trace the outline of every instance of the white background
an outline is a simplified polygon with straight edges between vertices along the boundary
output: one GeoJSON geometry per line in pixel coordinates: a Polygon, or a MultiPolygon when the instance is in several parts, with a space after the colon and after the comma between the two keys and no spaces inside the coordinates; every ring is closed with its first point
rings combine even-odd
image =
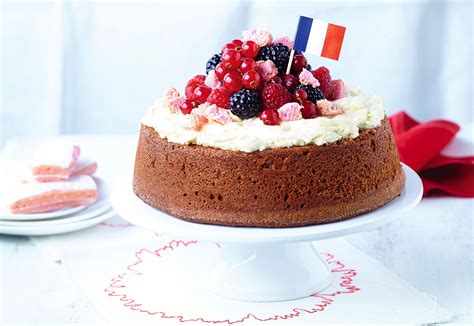
{"type": "Polygon", "coordinates": [[[8,137],[19,135],[49,135],[65,133],[132,133],[138,130],[139,122],[147,107],[171,85],[181,88],[190,77],[204,71],[206,61],[227,42],[240,36],[240,31],[256,26],[268,28],[276,36],[285,34],[293,38],[299,15],[304,15],[346,26],[347,32],[339,62],[308,55],[313,68],[323,64],[329,67],[334,77],[343,79],[349,84],[363,88],[369,94],[382,95],[388,114],[404,109],[420,120],[446,118],[461,122],[472,121],[473,33],[473,6],[471,1],[277,1],[270,1],[100,1],[43,2],[3,1],[1,7],[1,72],[0,149],[8,137]]]}

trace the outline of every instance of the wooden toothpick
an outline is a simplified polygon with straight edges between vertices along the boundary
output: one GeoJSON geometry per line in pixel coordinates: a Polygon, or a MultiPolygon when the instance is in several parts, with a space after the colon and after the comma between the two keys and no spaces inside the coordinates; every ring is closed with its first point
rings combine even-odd
{"type": "Polygon", "coordinates": [[[290,53],[290,56],[288,64],[286,71],[286,74],[289,74],[291,69],[292,63],[294,57],[295,51],[292,49],[290,53]]]}

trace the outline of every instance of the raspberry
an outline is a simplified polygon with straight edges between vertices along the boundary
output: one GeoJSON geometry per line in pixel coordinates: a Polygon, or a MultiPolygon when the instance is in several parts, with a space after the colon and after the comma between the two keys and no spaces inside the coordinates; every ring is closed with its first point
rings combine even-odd
{"type": "Polygon", "coordinates": [[[267,84],[264,88],[262,92],[262,97],[263,105],[264,109],[271,109],[275,110],[279,108],[285,104],[291,102],[291,95],[284,86],[280,84],[270,83],[272,84],[267,84]]]}
{"type": "Polygon", "coordinates": [[[214,104],[221,108],[230,109],[230,104],[229,100],[231,95],[231,93],[224,88],[222,86],[221,88],[217,88],[213,90],[212,91],[207,99],[207,103],[214,104]]]}
{"type": "Polygon", "coordinates": [[[187,99],[191,99],[192,100],[194,96],[194,92],[195,88],[199,86],[204,84],[206,77],[207,76],[201,75],[197,75],[187,82],[185,89],[185,95],[187,99]]]}
{"type": "Polygon", "coordinates": [[[331,76],[329,71],[327,67],[322,66],[317,69],[313,71],[312,72],[313,76],[319,81],[321,90],[326,98],[331,97],[333,92],[333,89],[331,76]]]}
{"type": "Polygon", "coordinates": [[[342,80],[338,79],[339,80],[334,80],[332,81],[333,91],[332,96],[328,99],[332,100],[336,100],[344,97],[345,95],[345,88],[344,83],[342,80]]]}

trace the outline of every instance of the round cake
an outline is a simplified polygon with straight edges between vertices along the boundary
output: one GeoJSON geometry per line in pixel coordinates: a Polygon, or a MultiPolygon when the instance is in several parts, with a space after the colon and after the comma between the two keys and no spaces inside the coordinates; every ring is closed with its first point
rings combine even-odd
{"type": "Polygon", "coordinates": [[[187,83],[184,96],[172,87],[150,107],[142,122],[134,169],[133,187],[135,194],[147,204],[181,219],[201,223],[235,226],[266,227],[295,227],[339,221],[373,210],[389,202],[401,193],[405,179],[392,133],[379,96],[367,97],[361,91],[350,88],[340,80],[332,80],[328,69],[324,67],[311,71],[303,55],[295,58],[289,78],[279,61],[292,47],[283,36],[277,44],[268,32],[258,30],[244,31],[244,39],[227,44],[222,54],[213,55],[206,65],[207,75],[197,75],[187,83]],[[249,71],[253,84],[245,83],[249,71]],[[234,76],[240,76],[240,87],[236,85],[234,76]],[[235,52],[241,53],[240,61],[235,59],[235,52]],[[258,49],[250,54],[248,48],[258,49]],[[276,50],[278,59],[273,59],[276,50]],[[251,69],[246,69],[245,60],[251,69]]]}

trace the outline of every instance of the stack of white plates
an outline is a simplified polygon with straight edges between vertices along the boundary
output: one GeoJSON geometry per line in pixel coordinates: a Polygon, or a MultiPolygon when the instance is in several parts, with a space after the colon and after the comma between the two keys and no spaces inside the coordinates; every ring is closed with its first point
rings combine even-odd
{"type": "Polygon", "coordinates": [[[0,212],[0,234],[31,236],[59,234],[80,230],[97,224],[116,215],[110,204],[108,199],[109,189],[103,180],[95,178],[99,189],[99,197],[95,204],[88,206],[83,206],[64,209],[46,213],[26,214],[12,214],[4,210],[0,212]]]}

